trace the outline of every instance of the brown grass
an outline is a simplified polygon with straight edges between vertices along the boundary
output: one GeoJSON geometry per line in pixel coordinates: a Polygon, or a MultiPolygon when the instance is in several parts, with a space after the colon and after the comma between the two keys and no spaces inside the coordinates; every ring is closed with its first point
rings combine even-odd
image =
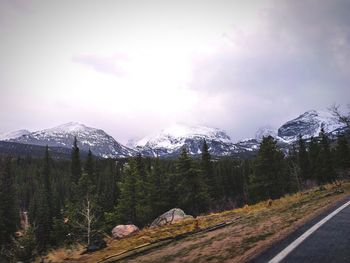
{"type": "MultiPolygon", "coordinates": [[[[324,190],[313,189],[307,192],[289,195],[277,200],[261,202],[257,204],[238,209],[197,217],[198,227],[202,229],[224,222],[233,221],[229,226],[210,232],[201,232],[144,253],[126,260],[130,262],[244,262],[307,221],[321,212],[326,208],[350,193],[350,183],[343,184],[344,194],[334,193],[334,186],[328,184],[324,190]]],[[[146,228],[140,231],[138,235],[120,240],[107,239],[108,247],[100,251],[91,254],[79,255],[84,250],[82,246],[69,250],[59,249],[48,254],[47,259],[53,262],[97,262],[136,248],[172,237],[195,231],[196,223],[194,219],[187,219],[171,225],[155,228],[146,228]]]]}

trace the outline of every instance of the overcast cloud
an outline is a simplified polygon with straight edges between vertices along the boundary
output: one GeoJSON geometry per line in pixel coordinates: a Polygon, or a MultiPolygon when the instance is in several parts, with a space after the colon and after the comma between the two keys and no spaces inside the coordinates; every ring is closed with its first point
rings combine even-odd
{"type": "Polygon", "coordinates": [[[276,127],[310,109],[324,109],[334,103],[349,104],[350,84],[350,1],[333,0],[277,1],[58,1],[0,0],[0,90],[1,96],[0,133],[23,128],[38,130],[71,121],[78,121],[90,126],[101,128],[123,143],[133,137],[140,137],[175,122],[213,126],[224,129],[236,140],[253,136],[259,127],[269,125],[276,127]]]}

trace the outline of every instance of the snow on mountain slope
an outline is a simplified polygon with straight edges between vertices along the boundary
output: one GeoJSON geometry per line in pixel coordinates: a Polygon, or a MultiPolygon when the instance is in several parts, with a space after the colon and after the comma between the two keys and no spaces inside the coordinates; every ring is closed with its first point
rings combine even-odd
{"type": "Polygon", "coordinates": [[[306,112],[294,119],[287,122],[280,127],[277,131],[269,127],[264,127],[259,129],[256,134],[255,138],[245,139],[235,144],[242,151],[254,151],[258,149],[263,137],[270,136],[275,138],[279,147],[286,152],[287,152],[291,144],[296,142],[301,134],[304,139],[309,139],[312,137],[317,137],[323,127],[325,131],[329,136],[335,135],[345,129],[345,125],[339,122],[330,112],[326,111],[321,111],[311,110],[306,112]]]}
{"type": "Polygon", "coordinates": [[[343,128],[345,125],[339,122],[330,112],[324,111],[319,111],[311,110],[304,113],[298,117],[292,120],[287,122],[281,126],[278,130],[278,136],[291,143],[298,139],[299,133],[305,139],[318,136],[323,127],[326,133],[331,133],[336,130],[343,128]]]}
{"type": "Polygon", "coordinates": [[[298,117],[285,123],[277,130],[270,127],[263,127],[256,132],[255,138],[250,138],[233,143],[228,135],[223,131],[219,129],[202,126],[190,126],[178,124],[169,127],[155,134],[143,138],[139,140],[130,140],[128,144],[129,148],[124,146],[119,143],[112,137],[100,129],[92,128],[79,123],[73,122],[67,123],[53,128],[31,133],[25,130],[0,135],[0,140],[4,140],[26,144],[71,148],[74,138],[77,137],[79,147],[84,151],[90,149],[96,156],[105,157],[126,157],[135,155],[138,152],[145,156],[174,157],[180,154],[183,147],[187,148],[190,154],[195,156],[201,154],[204,138],[207,142],[210,153],[214,156],[226,156],[238,154],[252,153],[253,154],[258,150],[263,137],[270,136],[274,137],[277,141],[278,146],[283,150],[287,152],[291,144],[297,141],[300,133],[304,139],[318,136],[322,126],[329,135],[335,135],[345,130],[345,125],[340,123],[329,112],[312,110],[304,113],[298,117]]]}
{"type": "Polygon", "coordinates": [[[7,141],[9,140],[18,138],[22,136],[30,134],[30,131],[23,129],[21,130],[14,131],[12,132],[4,133],[0,134],[0,141],[7,141]]]}
{"type": "Polygon", "coordinates": [[[266,127],[262,127],[259,129],[258,130],[255,135],[255,139],[258,141],[262,141],[263,137],[271,136],[275,138],[277,137],[277,130],[276,130],[269,126],[264,126],[266,127]]]}
{"type": "Polygon", "coordinates": [[[196,155],[201,154],[202,145],[204,140],[206,140],[211,154],[218,156],[230,155],[231,152],[235,147],[231,141],[230,137],[223,131],[219,129],[202,126],[188,126],[180,124],[175,124],[155,134],[143,138],[139,140],[129,141],[129,145],[142,154],[148,156],[171,156],[179,154],[182,148],[185,147],[191,155],[196,155]]]}
{"type": "Polygon", "coordinates": [[[107,158],[108,157],[123,157],[132,156],[135,152],[119,143],[111,136],[100,129],[92,128],[76,122],[71,122],[56,127],[35,132],[10,140],[12,141],[20,143],[38,145],[45,145],[59,147],[71,148],[75,137],[77,138],[79,147],[84,151],[88,151],[89,148],[94,155],[107,158]]]}

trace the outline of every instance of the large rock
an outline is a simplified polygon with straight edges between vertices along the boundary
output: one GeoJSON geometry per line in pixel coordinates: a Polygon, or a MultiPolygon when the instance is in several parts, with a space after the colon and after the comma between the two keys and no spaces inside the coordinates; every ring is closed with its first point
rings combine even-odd
{"type": "Polygon", "coordinates": [[[113,228],[112,233],[113,238],[118,239],[123,238],[127,236],[129,236],[138,232],[139,230],[139,228],[137,226],[133,225],[117,225],[117,226],[113,228]]]}
{"type": "Polygon", "coordinates": [[[183,210],[182,210],[178,208],[174,208],[166,212],[157,218],[152,222],[151,227],[156,227],[168,224],[188,218],[194,218],[190,215],[186,215],[183,210]]]}

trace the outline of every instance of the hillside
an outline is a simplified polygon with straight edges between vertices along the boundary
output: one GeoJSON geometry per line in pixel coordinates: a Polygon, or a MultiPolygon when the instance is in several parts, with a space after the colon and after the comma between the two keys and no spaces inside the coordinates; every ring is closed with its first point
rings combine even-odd
{"type": "Polygon", "coordinates": [[[329,185],[324,188],[318,188],[288,196],[269,202],[264,202],[238,209],[197,217],[197,219],[189,219],[175,224],[153,229],[149,228],[143,229],[138,235],[120,240],[108,239],[108,248],[91,254],[79,255],[83,251],[82,247],[70,250],[61,250],[53,251],[46,257],[53,262],[116,262],[165,262],[243,262],[253,257],[269,246],[346,196],[350,193],[350,183],[345,183],[341,191],[333,186],[329,185]],[[212,227],[222,224],[218,229],[212,227]],[[200,230],[196,231],[196,223],[200,230]]]}
{"type": "MultiPolygon", "coordinates": [[[[45,153],[45,146],[26,144],[19,143],[6,141],[0,141],[0,156],[8,156],[25,157],[29,156],[32,158],[43,158],[45,153]]],[[[71,158],[71,149],[63,147],[49,147],[50,156],[55,159],[63,159],[67,160],[71,158]]],[[[87,155],[87,151],[81,151],[81,155],[82,159],[85,159],[87,155]]]]}

